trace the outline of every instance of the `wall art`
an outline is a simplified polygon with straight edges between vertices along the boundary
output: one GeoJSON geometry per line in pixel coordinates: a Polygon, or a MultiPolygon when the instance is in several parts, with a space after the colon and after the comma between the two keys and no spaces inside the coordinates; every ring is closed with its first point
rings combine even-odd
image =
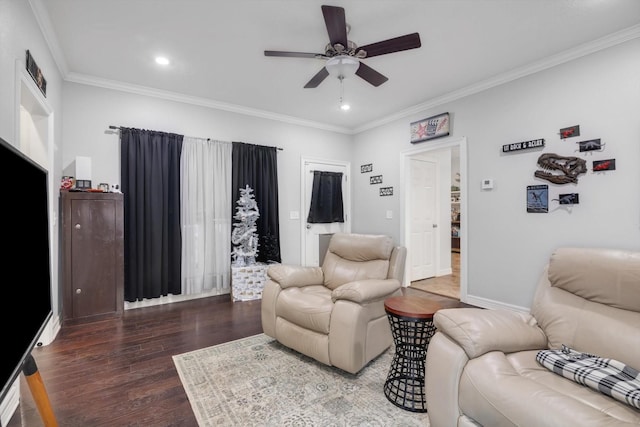
{"type": "Polygon", "coordinates": [[[380,196],[392,196],[393,194],[393,187],[381,187],[380,190],[380,196]]]}
{"type": "Polygon", "coordinates": [[[410,125],[411,143],[416,143],[449,135],[450,131],[450,124],[449,113],[447,112],[411,123],[410,125]]]}
{"type": "Polygon", "coordinates": [[[581,152],[594,151],[600,151],[604,148],[604,144],[601,144],[601,140],[599,139],[594,139],[590,140],[582,141],[578,142],[579,146],[579,151],[581,152]]]}
{"type": "Polygon", "coordinates": [[[31,55],[29,49],[26,52],[26,68],[29,73],[40,90],[46,98],[46,87],[47,83],[40,68],[37,65],[35,61],[31,55]]]}
{"type": "Polygon", "coordinates": [[[371,176],[370,179],[370,184],[380,184],[383,182],[382,175],[377,175],[375,176],[371,176]]]}
{"type": "Polygon", "coordinates": [[[606,160],[601,160],[593,161],[593,171],[595,172],[611,170],[616,170],[615,159],[608,159],[606,160]]]}
{"type": "Polygon", "coordinates": [[[579,125],[569,127],[560,129],[559,133],[561,139],[564,139],[572,137],[579,136],[580,134],[580,129],[579,125]]]}
{"type": "Polygon", "coordinates": [[[560,205],[568,205],[579,204],[579,194],[577,193],[570,193],[566,194],[559,194],[559,198],[557,199],[553,199],[554,201],[558,201],[560,205]]]}
{"type": "Polygon", "coordinates": [[[532,185],[527,187],[527,213],[548,213],[548,185],[532,185]]]}
{"type": "Polygon", "coordinates": [[[571,156],[562,156],[552,153],[544,153],[538,158],[537,163],[542,170],[537,170],[533,173],[535,177],[557,184],[577,183],[579,175],[587,172],[586,161],[580,158],[571,156]]]}
{"type": "Polygon", "coordinates": [[[535,148],[543,148],[545,145],[545,140],[543,138],[539,139],[509,144],[507,144],[502,146],[502,152],[508,152],[517,151],[535,148]]]}
{"type": "Polygon", "coordinates": [[[373,165],[371,164],[363,164],[365,165],[361,165],[361,173],[365,173],[372,172],[373,168],[373,165]]]}

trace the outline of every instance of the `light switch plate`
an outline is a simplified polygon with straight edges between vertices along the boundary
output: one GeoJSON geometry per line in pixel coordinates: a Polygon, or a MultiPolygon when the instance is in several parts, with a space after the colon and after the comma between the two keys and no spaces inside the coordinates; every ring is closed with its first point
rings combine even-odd
{"type": "Polygon", "coordinates": [[[494,188],[494,183],[493,179],[489,178],[485,178],[487,179],[483,179],[482,182],[481,186],[483,190],[489,190],[494,188]]]}

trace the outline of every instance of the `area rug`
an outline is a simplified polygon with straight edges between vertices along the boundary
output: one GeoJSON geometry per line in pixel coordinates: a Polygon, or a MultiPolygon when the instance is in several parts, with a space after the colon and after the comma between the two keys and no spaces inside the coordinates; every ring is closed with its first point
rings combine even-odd
{"type": "Polygon", "coordinates": [[[428,414],[410,412],[396,406],[384,397],[383,387],[393,355],[392,348],[371,362],[356,375],[346,373],[336,368],[326,366],[283,346],[262,333],[254,336],[174,356],[174,362],[199,426],[320,426],[324,427],[351,426],[429,426],[428,414]]]}

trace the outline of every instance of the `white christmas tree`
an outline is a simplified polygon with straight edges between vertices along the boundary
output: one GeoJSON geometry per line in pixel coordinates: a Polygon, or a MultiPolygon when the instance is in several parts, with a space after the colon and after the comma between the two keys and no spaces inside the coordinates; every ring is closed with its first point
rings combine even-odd
{"type": "Polygon", "coordinates": [[[257,233],[256,222],[260,214],[251,188],[247,184],[244,189],[240,189],[240,196],[237,202],[236,212],[234,216],[235,221],[231,239],[234,248],[232,252],[233,264],[237,266],[242,266],[253,265],[258,252],[258,237],[257,233]]]}

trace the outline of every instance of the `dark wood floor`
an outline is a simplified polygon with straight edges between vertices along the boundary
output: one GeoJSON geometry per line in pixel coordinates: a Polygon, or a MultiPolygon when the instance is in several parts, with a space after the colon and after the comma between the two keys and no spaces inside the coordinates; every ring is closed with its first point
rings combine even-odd
{"type": "MultiPolygon", "coordinates": [[[[52,344],[36,349],[32,352],[60,427],[141,426],[198,426],[172,360],[174,355],[261,333],[260,300],[233,303],[227,295],[143,308],[126,310],[122,318],[72,326],[64,326],[52,344]]],[[[28,426],[35,427],[43,426],[25,379],[21,377],[21,404],[6,427],[28,426]]],[[[444,307],[462,307],[467,305],[457,300],[411,288],[404,288],[405,293],[420,295],[437,301],[444,307]]]]}

